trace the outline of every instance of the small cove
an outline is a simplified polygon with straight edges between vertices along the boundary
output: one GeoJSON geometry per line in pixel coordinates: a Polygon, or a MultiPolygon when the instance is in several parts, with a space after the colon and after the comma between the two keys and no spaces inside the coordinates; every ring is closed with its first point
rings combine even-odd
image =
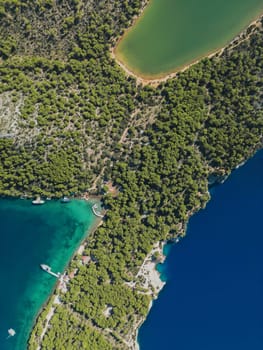
{"type": "Polygon", "coordinates": [[[92,203],[83,200],[75,200],[67,204],[62,204],[58,201],[51,201],[42,206],[32,206],[31,202],[26,200],[18,200],[0,199],[0,206],[1,233],[0,260],[1,287],[0,292],[0,350],[26,350],[28,337],[35,318],[41,307],[45,303],[56,283],[56,279],[40,269],[39,264],[44,263],[50,265],[55,272],[63,271],[80,243],[86,236],[88,231],[92,228],[96,221],[91,209],[92,203]],[[8,328],[14,328],[17,332],[15,336],[7,340],[8,328]]]}

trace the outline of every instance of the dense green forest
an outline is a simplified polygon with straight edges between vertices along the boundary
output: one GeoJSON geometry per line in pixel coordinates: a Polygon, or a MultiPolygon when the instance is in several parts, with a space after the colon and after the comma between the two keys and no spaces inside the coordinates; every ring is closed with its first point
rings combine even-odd
{"type": "MultiPolygon", "coordinates": [[[[78,255],[70,264],[69,272],[78,271],[69,284],[67,294],[59,293],[62,304],[58,306],[41,344],[43,350],[82,349],[92,350],[129,349],[131,338],[135,336],[134,329],[146,315],[153,294],[141,287],[140,281],[131,287],[140,266],[156,242],[174,238],[184,233],[189,216],[204,206],[209,199],[208,187],[210,179],[219,179],[225,176],[262,146],[263,117],[262,112],[263,41],[262,22],[249,28],[243,41],[226,49],[222,55],[204,60],[156,88],[138,84],[132,77],[127,77],[110,56],[110,48],[139,11],[144,1],[134,0],[66,1],[40,0],[33,2],[26,0],[0,0],[0,37],[0,194],[4,196],[37,195],[56,197],[71,194],[79,195],[86,191],[100,194],[107,213],[101,226],[89,237],[84,255],[92,257],[88,265],[80,264],[78,255]],[[107,185],[111,182],[119,195],[112,195],[107,185]],[[104,311],[110,305],[111,314],[106,317],[104,311]]],[[[40,315],[29,341],[29,350],[36,350],[51,301],[40,315]]]]}

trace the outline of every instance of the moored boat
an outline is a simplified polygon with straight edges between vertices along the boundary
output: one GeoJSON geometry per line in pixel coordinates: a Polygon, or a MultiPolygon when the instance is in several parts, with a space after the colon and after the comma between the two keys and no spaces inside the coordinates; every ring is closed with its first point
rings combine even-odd
{"type": "Polygon", "coordinates": [[[56,273],[53,272],[50,266],[49,266],[45,264],[40,264],[41,269],[48,273],[49,274],[57,278],[60,278],[61,277],[61,273],[60,272],[56,273]]]}
{"type": "Polygon", "coordinates": [[[48,265],[42,264],[40,265],[41,269],[42,269],[47,272],[50,272],[51,270],[51,269],[48,265]]]}
{"type": "Polygon", "coordinates": [[[45,203],[46,202],[39,197],[41,196],[39,196],[34,200],[33,199],[32,204],[35,205],[41,205],[45,203]]]}
{"type": "Polygon", "coordinates": [[[71,200],[67,197],[65,196],[61,199],[61,203],[69,203],[70,201],[71,200]]]}

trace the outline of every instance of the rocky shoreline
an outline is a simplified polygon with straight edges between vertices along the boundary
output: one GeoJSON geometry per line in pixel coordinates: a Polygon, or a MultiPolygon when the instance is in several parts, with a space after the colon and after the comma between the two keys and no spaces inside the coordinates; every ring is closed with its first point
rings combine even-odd
{"type": "MultiPolygon", "coordinates": [[[[167,242],[157,242],[154,246],[150,253],[146,257],[138,272],[133,281],[125,284],[132,288],[136,287],[145,290],[140,293],[142,293],[150,295],[152,299],[149,305],[148,314],[153,304],[153,300],[157,298],[159,293],[162,289],[166,283],[166,282],[161,279],[160,273],[157,269],[157,265],[164,262],[166,257],[163,252],[163,249],[166,243],[167,242]]],[[[129,346],[130,350],[139,350],[138,336],[139,328],[146,319],[141,319],[132,329],[130,335],[129,346]]]]}

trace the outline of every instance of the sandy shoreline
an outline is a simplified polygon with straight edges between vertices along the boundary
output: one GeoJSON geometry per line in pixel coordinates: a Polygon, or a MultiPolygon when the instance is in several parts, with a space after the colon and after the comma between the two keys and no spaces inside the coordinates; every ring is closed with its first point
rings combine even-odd
{"type": "Polygon", "coordinates": [[[183,66],[177,68],[169,72],[163,73],[158,74],[160,75],[149,76],[145,76],[139,72],[134,71],[127,66],[121,57],[116,54],[116,49],[119,43],[124,39],[127,34],[133,27],[139,19],[141,19],[146,7],[148,7],[151,1],[145,3],[142,10],[138,16],[136,16],[130,28],[127,29],[123,35],[119,38],[115,44],[110,50],[110,54],[111,58],[115,60],[118,65],[123,69],[127,76],[131,76],[135,78],[138,84],[147,85],[151,85],[155,87],[159,85],[159,84],[177,76],[179,72],[180,73],[185,71],[192,66],[196,64],[205,58],[211,58],[216,55],[221,56],[225,49],[230,47],[234,47],[238,45],[242,39],[244,35],[247,37],[242,40],[244,40],[252,34],[246,35],[248,29],[253,26],[259,26],[263,13],[257,16],[252,22],[242,29],[240,33],[238,34],[230,41],[224,46],[220,48],[211,51],[201,56],[189,63],[183,66]],[[239,40],[237,44],[233,45],[237,40],[239,40]]]}

